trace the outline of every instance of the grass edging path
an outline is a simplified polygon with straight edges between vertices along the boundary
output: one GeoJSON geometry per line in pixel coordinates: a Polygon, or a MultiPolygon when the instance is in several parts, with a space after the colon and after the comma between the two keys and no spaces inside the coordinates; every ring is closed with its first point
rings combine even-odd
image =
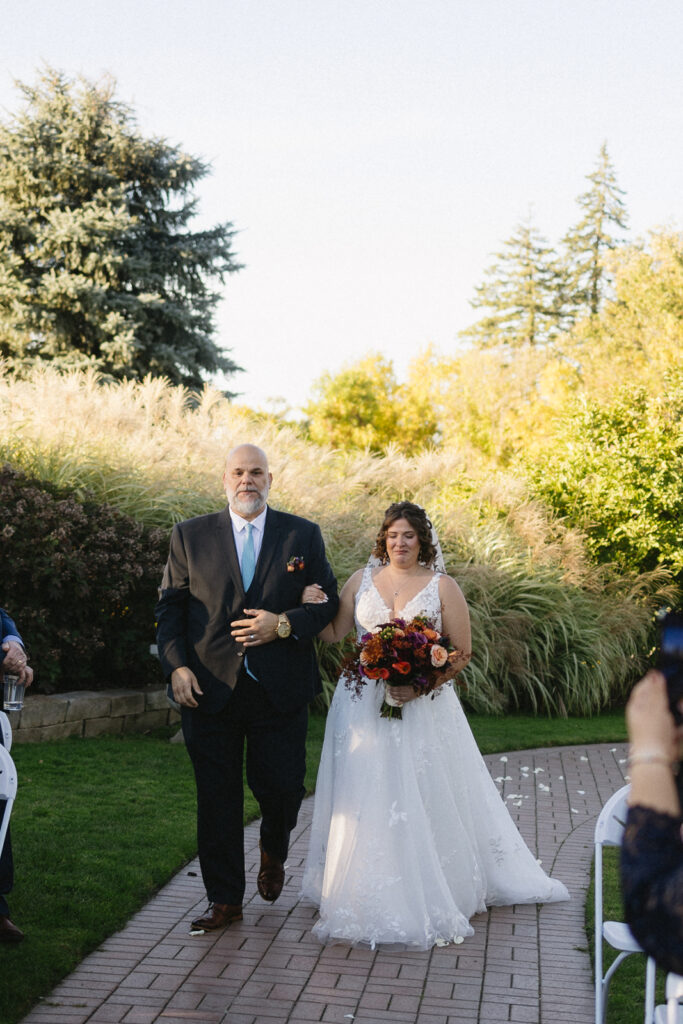
{"type": "MultiPolygon", "coordinates": [[[[16,878],[10,901],[13,920],[26,932],[26,941],[15,947],[3,945],[3,981],[0,987],[0,1024],[15,1024],[92,950],[119,928],[196,854],[194,779],[184,746],[168,742],[169,730],[158,735],[66,740],[39,744],[15,744],[12,750],[19,778],[19,793],[11,816],[16,878]]],[[[469,720],[483,754],[537,747],[624,741],[625,733],[622,711],[586,719],[549,719],[526,716],[489,717],[475,714],[469,720]]],[[[307,792],[313,792],[326,719],[311,715],[307,748],[307,792]]],[[[245,796],[245,823],[258,817],[258,806],[247,789],[245,796]]]]}

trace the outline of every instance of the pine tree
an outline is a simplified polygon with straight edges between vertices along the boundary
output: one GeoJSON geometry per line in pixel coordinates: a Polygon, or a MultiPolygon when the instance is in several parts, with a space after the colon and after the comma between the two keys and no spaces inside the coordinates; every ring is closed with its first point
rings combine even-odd
{"type": "Polygon", "coordinates": [[[586,178],[591,182],[591,187],[576,199],[583,213],[581,220],[567,234],[564,239],[570,303],[574,309],[572,320],[582,314],[595,316],[599,312],[609,286],[610,280],[605,263],[605,254],[623,242],[623,238],[616,235],[612,229],[627,230],[627,213],[622,197],[626,194],[617,185],[616,175],[608,154],[607,145],[603,143],[598,158],[596,170],[586,178]]]}
{"type": "Polygon", "coordinates": [[[496,255],[496,262],[485,270],[486,281],[475,289],[477,295],[470,303],[475,308],[484,308],[492,311],[461,334],[472,341],[479,346],[484,347],[503,345],[513,348],[542,345],[552,341],[565,324],[565,281],[564,270],[555,252],[528,219],[517,226],[512,236],[504,242],[504,249],[496,255]]]}
{"type": "Polygon", "coordinates": [[[48,67],[35,87],[19,84],[24,102],[21,112],[0,125],[0,354],[14,369],[42,359],[66,366],[89,365],[113,377],[138,379],[149,373],[192,387],[200,386],[205,375],[220,371],[230,374],[240,368],[214,343],[214,314],[219,298],[215,284],[239,268],[232,251],[234,230],[229,222],[198,232],[188,228],[198,209],[193,187],[208,173],[208,166],[160,138],[145,138],[139,133],[132,109],[114,98],[114,84],[71,80],[48,67]]]}

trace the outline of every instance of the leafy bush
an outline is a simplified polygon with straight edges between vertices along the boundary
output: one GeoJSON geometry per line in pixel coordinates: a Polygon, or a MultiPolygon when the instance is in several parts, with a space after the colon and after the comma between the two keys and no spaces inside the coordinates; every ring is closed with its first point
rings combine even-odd
{"type": "Polygon", "coordinates": [[[683,376],[680,372],[667,375],[656,394],[641,386],[624,386],[609,403],[592,402],[575,406],[569,411],[553,444],[527,468],[537,494],[567,521],[585,532],[589,550],[598,563],[615,563],[628,572],[643,572],[665,565],[683,582],[683,396],[683,376]]]}
{"type": "Polygon", "coordinates": [[[15,619],[27,645],[36,674],[35,690],[46,693],[62,690],[136,686],[159,680],[158,665],[148,652],[155,636],[152,612],[166,554],[167,538],[162,530],[149,530],[111,506],[99,504],[86,495],[82,502],[58,487],[30,478],[6,465],[0,471],[0,514],[3,560],[0,578],[0,602],[15,619]]]}

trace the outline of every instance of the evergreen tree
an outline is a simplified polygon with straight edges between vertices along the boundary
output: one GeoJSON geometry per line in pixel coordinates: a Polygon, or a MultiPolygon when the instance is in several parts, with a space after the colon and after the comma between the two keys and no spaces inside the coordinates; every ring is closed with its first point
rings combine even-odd
{"type": "Polygon", "coordinates": [[[605,264],[605,254],[618,246],[624,240],[614,233],[614,229],[627,230],[627,213],[622,197],[626,193],[617,186],[616,174],[610,161],[606,143],[602,144],[598,158],[596,170],[586,178],[591,182],[591,187],[576,199],[583,214],[577,225],[569,231],[563,240],[567,257],[567,273],[571,304],[574,308],[573,318],[582,313],[594,316],[599,312],[610,281],[605,264]]]}
{"type": "Polygon", "coordinates": [[[214,312],[219,299],[214,286],[239,268],[232,251],[233,229],[227,222],[200,232],[188,229],[198,205],[192,189],[209,171],[205,164],[159,138],[144,138],[137,129],[133,110],[114,98],[114,83],[75,82],[48,68],[35,87],[19,84],[24,101],[21,112],[0,125],[0,354],[14,369],[41,359],[62,365],[88,365],[117,378],[140,378],[149,373],[192,387],[200,386],[204,375],[220,371],[230,374],[240,368],[214,343],[214,312]]]}
{"type": "Polygon", "coordinates": [[[503,345],[513,348],[542,345],[551,342],[564,325],[565,274],[555,252],[529,220],[519,224],[511,237],[504,242],[504,249],[496,255],[497,262],[485,270],[486,281],[475,289],[477,295],[470,303],[475,308],[486,308],[490,313],[461,334],[483,347],[503,345]]]}

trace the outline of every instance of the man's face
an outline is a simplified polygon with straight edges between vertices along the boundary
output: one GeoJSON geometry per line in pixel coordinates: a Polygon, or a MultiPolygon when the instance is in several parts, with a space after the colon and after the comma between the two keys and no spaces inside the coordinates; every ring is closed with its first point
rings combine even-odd
{"type": "Polygon", "coordinates": [[[248,521],[254,519],[265,507],[272,479],[265,454],[257,447],[250,445],[242,445],[230,453],[223,476],[223,483],[228,502],[233,511],[248,521]]]}

